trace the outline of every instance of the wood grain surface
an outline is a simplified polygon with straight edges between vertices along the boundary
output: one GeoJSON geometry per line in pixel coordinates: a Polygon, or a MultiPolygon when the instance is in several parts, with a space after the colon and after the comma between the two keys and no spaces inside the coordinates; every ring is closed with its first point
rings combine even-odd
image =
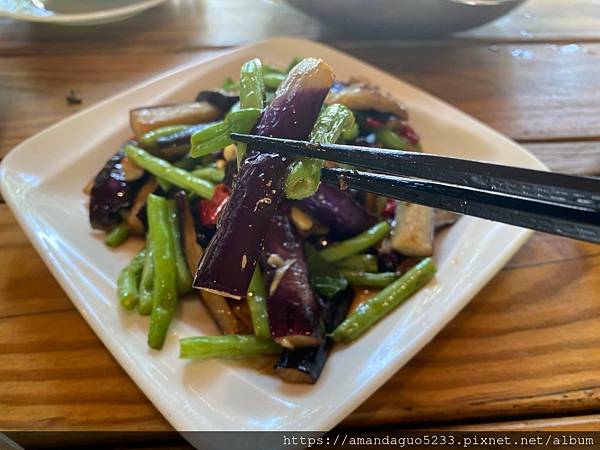
{"type": "MultiPolygon", "coordinates": [[[[567,10],[560,0],[533,0],[499,21],[445,40],[399,41],[392,36],[368,39],[359,32],[350,34],[333,30],[279,2],[235,0],[174,1],[127,21],[99,27],[73,28],[28,24],[0,19],[0,158],[25,138],[68,116],[149,77],[183,63],[270,36],[285,34],[321,40],[420,86],[522,143],[556,171],[589,175],[600,174],[600,16],[598,1],[573,0],[567,10]],[[82,105],[68,105],[64,98],[72,88],[83,101],[82,105]]],[[[345,429],[372,427],[471,429],[567,429],[600,430],[600,247],[537,233],[476,298],[418,355],[340,425],[345,429]]],[[[0,430],[168,430],[172,429],[122,370],[85,323],[28,242],[5,204],[0,207],[0,430]]]]}

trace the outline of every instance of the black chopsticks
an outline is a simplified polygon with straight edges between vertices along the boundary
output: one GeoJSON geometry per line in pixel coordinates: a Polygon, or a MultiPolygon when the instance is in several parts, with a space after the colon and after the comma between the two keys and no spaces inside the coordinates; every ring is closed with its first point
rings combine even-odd
{"type": "Polygon", "coordinates": [[[233,140],[249,143],[263,150],[341,162],[358,168],[373,170],[380,173],[343,169],[322,169],[322,180],[332,184],[343,184],[350,187],[406,201],[583,240],[600,243],[600,180],[587,177],[579,177],[501,165],[406,151],[333,144],[316,144],[308,142],[232,133],[233,140]]]}

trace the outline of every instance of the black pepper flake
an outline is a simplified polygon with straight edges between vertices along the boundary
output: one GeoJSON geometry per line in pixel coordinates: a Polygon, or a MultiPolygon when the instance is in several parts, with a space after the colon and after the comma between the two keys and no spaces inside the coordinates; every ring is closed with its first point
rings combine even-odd
{"type": "Polygon", "coordinates": [[[66,100],[67,104],[72,105],[77,105],[82,104],[82,99],[78,97],[73,89],[71,89],[69,93],[66,97],[66,100]]]}

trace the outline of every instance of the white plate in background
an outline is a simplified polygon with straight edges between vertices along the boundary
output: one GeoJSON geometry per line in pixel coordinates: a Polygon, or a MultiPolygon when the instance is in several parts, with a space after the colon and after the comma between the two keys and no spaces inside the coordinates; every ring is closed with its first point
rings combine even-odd
{"type": "MultiPolygon", "coordinates": [[[[365,77],[405,102],[413,125],[421,135],[424,149],[439,149],[448,155],[540,169],[545,167],[523,148],[474,119],[426,93],[375,68],[324,45],[300,39],[283,38],[269,40],[177,68],[81,112],[53,126],[20,144],[3,160],[0,170],[2,193],[26,233],[78,310],[134,381],[177,430],[329,430],[356,408],[438,333],[498,271],[528,238],[529,230],[464,216],[437,244],[435,259],[440,269],[435,280],[350,346],[337,346],[316,385],[289,385],[255,366],[260,364],[222,361],[190,362],[178,359],[177,338],[212,332],[214,328],[197,301],[183,301],[162,351],[150,350],[146,345],[147,318],[123,311],[116,298],[115,283],[119,270],[127,264],[141,243],[131,242],[116,250],[106,247],[99,233],[92,231],[88,223],[87,198],[82,189],[129,135],[128,109],[136,107],[190,100],[201,90],[219,86],[226,76],[236,77],[243,62],[256,57],[285,67],[297,55],[319,57],[331,64],[340,81],[352,76],[365,77]]],[[[202,435],[187,436],[196,445],[201,445],[202,435]]]]}
{"type": "Polygon", "coordinates": [[[23,21],[60,24],[65,25],[95,25],[123,20],[138,14],[168,0],[0,0],[0,16],[23,21]]]}

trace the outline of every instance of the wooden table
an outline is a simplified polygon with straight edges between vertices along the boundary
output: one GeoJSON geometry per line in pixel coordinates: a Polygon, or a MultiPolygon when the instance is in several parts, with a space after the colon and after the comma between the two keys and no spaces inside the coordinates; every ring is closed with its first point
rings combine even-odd
{"type": "MultiPolygon", "coordinates": [[[[573,173],[600,174],[600,5],[595,1],[535,0],[496,23],[445,40],[427,41],[370,40],[330,29],[279,2],[238,0],[174,1],[126,22],[91,28],[52,27],[0,20],[0,157],[24,139],[67,116],[148,77],[199,56],[274,35],[295,35],[321,40],[422,87],[522,143],[554,169],[573,173]],[[68,105],[64,98],[72,88],[83,100],[83,105],[68,105]]],[[[372,426],[473,428],[482,429],[600,429],[600,247],[537,233],[491,282],[440,335],[340,425],[347,428],[372,426]]],[[[170,430],[169,425],[130,380],[84,322],[32,248],[5,205],[0,208],[0,429],[43,430],[170,430]]]]}

